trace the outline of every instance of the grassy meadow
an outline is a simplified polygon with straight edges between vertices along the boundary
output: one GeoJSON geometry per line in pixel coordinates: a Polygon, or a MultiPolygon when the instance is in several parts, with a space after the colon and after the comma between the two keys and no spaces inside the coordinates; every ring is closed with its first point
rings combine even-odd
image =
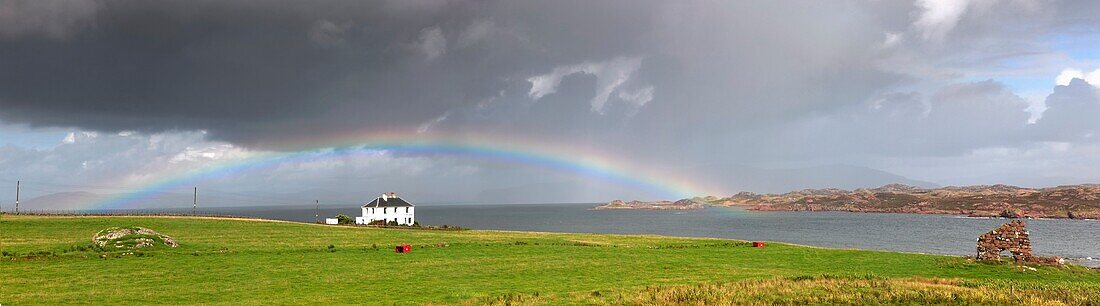
{"type": "Polygon", "coordinates": [[[179,303],[233,304],[287,303],[458,304],[688,304],[699,305],[759,303],[953,303],[1100,304],[1100,272],[1079,267],[1021,267],[1008,264],[973,263],[958,257],[855,250],[826,249],[771,243],[766,248],[752,248],[745,241],[636,235],[573,234],[470,230],[456,231],[391,229],[333,226],[268,221],[170,217],[54,217],[2,215],[0,223],[0,305],[92,303],[96,304],[179,303]],[[132,252],[102,252],[89,247],[93,235],[108,227],[143,226],[173,237],[181,244],[178,248],[159,247],[132,252]],[[413,245],[413,253],[395,254],[393,246],[404,243],[413,245]]]}

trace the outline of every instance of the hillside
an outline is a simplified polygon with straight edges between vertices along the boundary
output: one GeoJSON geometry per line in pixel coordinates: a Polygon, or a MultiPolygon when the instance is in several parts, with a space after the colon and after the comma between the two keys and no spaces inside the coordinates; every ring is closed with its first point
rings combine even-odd
{"type": "Polygon", "coordinates": [[[704,205],[700,202],[695,201],[691,199],[682,199],[677,201],[637,201],[637,200],[626,202],[620,200],[616,200],[600,205],[594,207],[590,210],[699,210],[704,209],[704,205]]]}
{"type": "Polygon", "coordinates": [[[876,188],[848,190],[834,189],[809,189],[781,194],[759,194],[743,192],[730,197],[712,201],[713,204],[730,206],[737,205],[751,206],[751,210],[768,211],[831,211],[954,214],[985,217],[1003,216],[1009,217],[1100,219],[1100,185],[1076,185],[1045,188],[1026,188],[1004,185],[992,185],[957,187],[947,187],[930,189],[898,184],[892,184],[876,188]]]}
{"type": "Polygon", "coordinates": [[[1045,301],[1079,305],[1100,299],[1100,273],[1081,267],[1020,267],[1009,264],[977,263],[949,256],[815,248],[773,243],[759,249],[737,240],[630,235],[569,234],[463,230],[457,231],[364,228],[253,220],[164,217],[52,217],[0,215],[0,275],[0,300],[5,304],[265,304],[276,301],[282,304],[465,304],[469,305],[586,304],[606,305],[629,304],[665,305],[670,304],[862,304],[867,303],[922,304],[986,303],[991,304],[1040,304],[1045,301]],[[91,248],[91,237],[103,229],[138,226],[172,236],[179,246],[116,251],[91,248]],[[412,244],[412,253],[396,254],[394,245],[412,244]]]}
{"type": "Polygon", "coordinates": [[[730,165],[711,165],[696,168],[691,171],[693,177],[697,177],[702,181],[714,183],[723,190],[741,190],[762,193],[774,193],[813,188],[838,188],[847,189],[868,188],[890,184],[903,184],[928,188],[935,188],[940,186],[934,183],[916,180],[881,170],[865,167],[835,164],[812,167],[786,168],[774,169],[735,164],[730,165]]]}

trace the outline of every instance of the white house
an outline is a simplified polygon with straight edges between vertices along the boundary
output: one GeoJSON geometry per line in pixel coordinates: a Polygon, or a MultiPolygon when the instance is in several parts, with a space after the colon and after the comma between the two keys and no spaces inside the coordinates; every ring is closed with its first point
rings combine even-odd
{"type": "Polygon", "coordinates": [[[368,224],[377,220],[384,220],[386,223],[395,222],[400,225],[411,225],[415,223],[414,210],[414,205],[398,197],[395,193],[391,192],[382,194],[381,196],[362,206],[362,217],[355,217],[356,224],[368,224]]]}

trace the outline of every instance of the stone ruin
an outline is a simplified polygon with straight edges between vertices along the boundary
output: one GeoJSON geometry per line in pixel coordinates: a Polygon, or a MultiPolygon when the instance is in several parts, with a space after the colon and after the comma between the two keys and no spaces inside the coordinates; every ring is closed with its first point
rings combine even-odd
{"type": "Polygon", "coordinates": [[[92,240],[94,244],[100,247],[105,247],[112,246],[117,249],[118,248],[134,249],[155,246],[158,241],[169,247],[177,247],[180,245],[172,237],[162,234],[150,229],[142,227],[113,227],[99,232],[94,236],[92,240]]]}
{"type": "Polygon", "coordinates": [[[1016,262],[1023,263],[1048,264],[1061,264],[1061,259],[1057,257],[1041,257],[1033,255],[1029,233],[1024,222],[1018,220],[1014,220],[1001,226],[996,229],[981,235],[977,240],[977,260],[1002,261],[1001,253],[1005,251],[1011,253],[1012,257],[1016,262]]]}

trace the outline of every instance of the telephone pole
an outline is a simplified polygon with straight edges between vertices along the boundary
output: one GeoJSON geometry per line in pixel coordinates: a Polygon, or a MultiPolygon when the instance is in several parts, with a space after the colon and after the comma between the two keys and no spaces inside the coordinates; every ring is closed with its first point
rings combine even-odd
{"type": "Polygon", "coordinates": [[[315,223],[320,223],[319,218],[319,200],[315,200],[315,223]]]}
{"type": "Polygon", "coordinates": [[[21,185],[21,181],[17,181],[17,190],[15,204],[15,214],[19,214],[20,193],[21,185]]]}
{"type": "Polygon", "coordinates": [[[193,202],[192,215],[196,215],[197,201],[197,187],[194,187],[193,198],[193,202]]]}

